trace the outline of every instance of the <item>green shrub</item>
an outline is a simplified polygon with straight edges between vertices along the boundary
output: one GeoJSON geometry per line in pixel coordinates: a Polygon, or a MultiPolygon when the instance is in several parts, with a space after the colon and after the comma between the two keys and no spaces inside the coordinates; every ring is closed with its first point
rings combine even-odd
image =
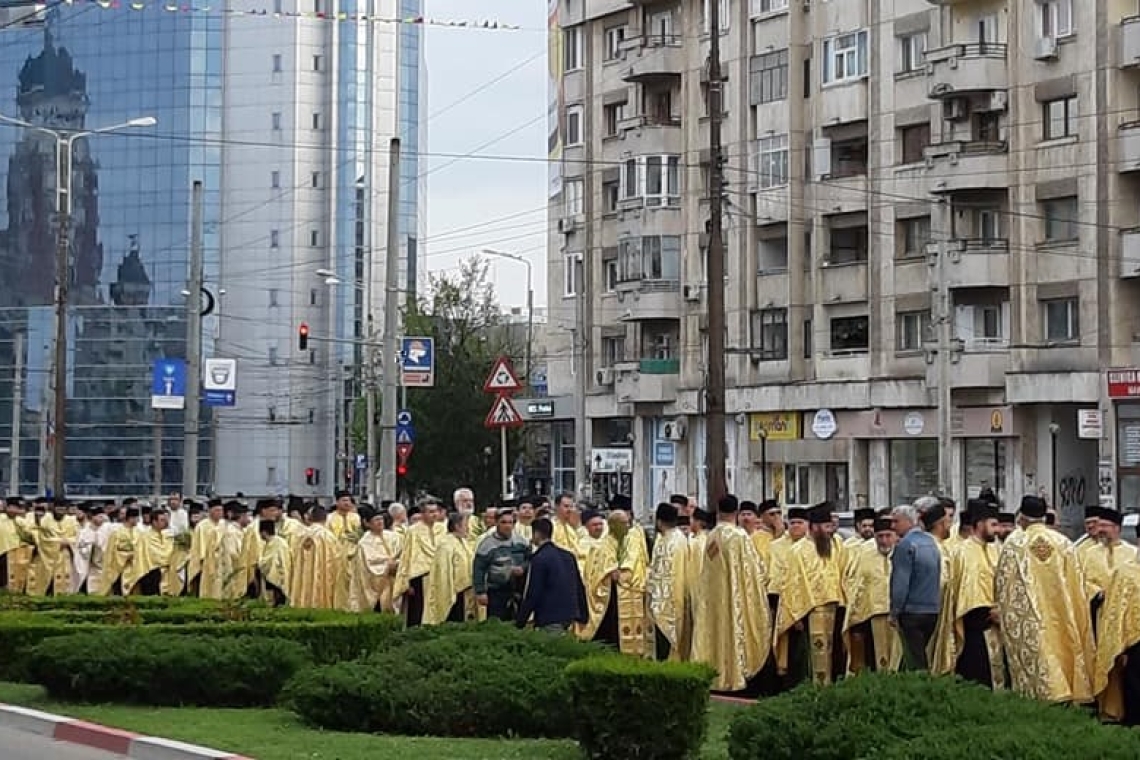
{"type": "Polygon", "coordinates": [[[31,680],[43,686],[51,697],[67,701],[128,703],[152,705],[188,705],[218,707],[247,707],[273,704],[285,683],[310,660],[305,648],[295,642],[265,637],[238,637],[220,643],[217,637],[146,633],[136,630],[87,632],[51,638],[24,652],[31,680]]]}
{"type": "Polygon", "coordinates": [[[571,697],[564,669],[569,662],[602,651],[595,645],[532,631],[520,631],[508,625],[494,622],[475,625],[444,626],[406,631],[389,638],[377,652],[357,662],[347,662],[301,671],[286,687],[281,702],[309,725],[340,731],[462,737],[529,736],[565,737],[573,729],[564,709],[571,697]]]}
{"type": "Polygon", "coordinates": [[[258,604],[150,597],[129,598],[67,597],[37,599],[7,597],[3,601],[9,608],[0,612],[0,680],[19,681],[28,680],[21,651],[47,639],[78,632],[134,631],[142,635],[194,635],[228,639],[246,636],[270,637],[294,641],[306,648],[315,663],[330,663],[353,659],[380,648],[385,640],[403,628],[402,621],[394,615],[361,615],[336,611],[276,608],[258,604]]]}
{"type": "Polygon", "coordinates": [[[992,725],[977,729],[966,726],[931,734],[895,745],[875,755],[875,760],[978,760],[992,758],[1016,758],[1020,760],[1132,760],[1140,756],[1140,733],[1114,726],[1099,725],[1090,719],[1085,725],[1058,731],[1047,725],[992,725]]]}
{"type": "Polygon", "coordinates": [[[999,723],[1004,726],[1048,726],[1050,731],[1065,731],[1097,724],[1081,710],[1032,701],[1006,691],[997,692],[952,678],[913,673],[873,674],[846,679],[831,687],[818,687],[807,684],[785,694],[764,700],[740,712],[732,722],[729,734],[729,753],[732,760],[849,760],[873,756],[890,747],[942,731],[960,731],[999,723]]]}
{"type": "Polygon", "coordinates": [[[692,663],[661,663],[613,654],[605,654],[570,663],[566,670],[573,702],[573,723],[577,740],[585,755],[594,760],[608,760],[612,758],[638,758],[644,760],[686,760],[697,756],[706,733],[709,689],[716,674],[709,666],[692,663]]]}

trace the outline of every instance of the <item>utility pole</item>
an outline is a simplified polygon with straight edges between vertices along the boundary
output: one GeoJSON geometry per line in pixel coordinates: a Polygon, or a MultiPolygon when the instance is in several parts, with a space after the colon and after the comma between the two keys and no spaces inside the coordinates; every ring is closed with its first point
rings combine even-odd
{"type": "MultiPolygon", "coordinates": [[[[163,436],[164,414],[162,409],[154,409],[154,415],[153,454],[154,466],[153,491],[156,502],[160,501],[163,495],[163,436]]],[[[186,498],[194,498],[194,493],[185,493],[186,498]]]]}
{"type": "Polygon", "coordinates": [[[8,492],[13,495],[20,495],[20,467],[21,429],[24,388],[24,371],[25,363],[24,350],[25,336],[22,331],[16,331],[14,338],[14,359],[15,363],[13,379],[13,409],[11,425],[9,481],[8,492]]]}
{"type": "Polygon", "coordinates": [[[186,342],[187,368],[184,422],[183,494],[190,498],[197,493],[200,410],[199,390],[201,371],[202,318],[201,311],[201,294],[203,286],[203,235],[202,181],[194,180],[192,187],[192,218],[189,283],[188,289],[190,293],[186,300],[187,337],[186,342]]]}
{"type": "MultiPolygon", "coordinates": [[[[378,471],[376,427],[376,371],[374,303],[375,290],[373,261],[374,257],[375,223],[374,205],[375,193],[375,66],[375,23],[367,23],[365,31],[365,123],[369,126],[365,137],[364,196],[364,247],[364,306],[365,324],[363,360],[363,373],[366,404],[366,467],[364,471],[364,495],[378,504],[376,488],[378,471]]],[[[370,19],[376,12],[376,0],[367,0],[366,7],[370,19]]]]}
{"type": "Polygon", "coordinates": [[[723,81],[720,58],[720,0],[709,0],[710,51],[708,66],[708,101],[710,128],[710,219],[707,258],[708,357],[705,416],[706,443],[705,448],[708,508],[715,509],[716,501],[727,493],[726,475],[725,372],[725,254],[722,223],[723,167],[721,132],[723,113],[723,81]]]}
{"type": "MultiPolygon", "coordinates": [[[[946,262],[948,243],[944,242],[939,244],[934,270],[936,281],[936,311],[938,321],[935,327],[937,331],[937,390],[939,461],[939,492],[951,497],[954,492],[953,461],[952,412],[951,365],[955,351],[954,340],[954,325],[946,262]]],[[[941,217],[947,222],[941,229],[950,229],[949,218],[951,212],[944,206],[941,217]]]]}
{"type": "Polygon", "coordinates": [[[399,211],[401,146],[399,138],[393,138],[389,146],[387,231],[383,337],[381,343],[381,368],[382,372],[380,460],[378,498],[397,498],[396,463],[396,442],[395,437],[399,383],[396,345],[399,332],[399,289],[398,285],[400,244],[399,211]]]}
{"type": "Polygon", "coordinates": [[[74,134],[57,134],[56,138],[57,198],[58,230],[57,236],[56,273],[55,330],[53,373],[54,409],[54,437],[52,455],[52,483],[53,493],[57,498],[65,495],[67,364],[67,308],[71,275],[69,248],[69,236],[71,201],[71,157],[74,134]]]}

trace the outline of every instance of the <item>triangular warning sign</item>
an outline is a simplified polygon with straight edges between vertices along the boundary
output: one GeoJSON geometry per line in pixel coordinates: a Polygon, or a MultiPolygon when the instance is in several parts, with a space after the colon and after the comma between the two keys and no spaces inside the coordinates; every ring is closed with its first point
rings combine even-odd
{"type": "Polygon", "coordinates": [[[498,396],[485,420],[485,426],[489,428],[508,428],[522,426],[524,422],[517,409],[507,396],[498,396]]]}
{"type": "Polygon", "coordinates": [[[521,385],[508,358],[500,357],[496,362],[484,385],[484,391],[494,393],[511,393],[521,389],[521,385]]]}

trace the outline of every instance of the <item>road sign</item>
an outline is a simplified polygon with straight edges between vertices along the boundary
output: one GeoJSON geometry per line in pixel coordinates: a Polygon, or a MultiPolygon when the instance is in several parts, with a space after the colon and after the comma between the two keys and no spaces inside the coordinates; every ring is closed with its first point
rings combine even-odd
{"type": "Polygon", "coordinates": [[[592,473],[632,472],[633,466],[633,450],[628,448],[593,448],[591,454],[592,473]]]}
{"type": "Polygon", "coordinates": [[[233,407],[236,402],[236,360],[228,358],[207,358],[204,363],[204,374],[202,387],[204,400],[207,405],[213,407],[233,407]]]}
{"type": "Polygon", "coordinates": [[[186,362],[181,359],[162,359],[155,362],[152,379],[152,396],[151,403],[152,409],[175,410],[185,409],[185,398],[187,373],[186,362]]]}
{"type": "Polygon", "coordinates": [[[232,407],[236,405],[236,393],[233,391],[211,390],[204,390],[203,399],[206,405],[212,407],[232,407]]]}
{"type": "Polygon", "coordinates": [[[499,395],[496,399],[490,411],[485,420],[485,426],[489,428],[510,428],[522,426],[524,422],[517,409],[506,395],[499,395]]]}
{"type": "Polygon", "coordinates": [[[434,339],[429,337],[404,337],[401,342],[401,384],[408,387],[432,387],[434,383],[434,339]]]}
{"type": "Polygon", "coordinates": [[[521,389],[521,385],[513,369],[509,359],[500,356],[493,367],[484,385],[484,391],[492,393],[505,394],[513,393],[521,389]]]}
{"type": "Polygon", "coordinates": [[[413,450],[413,444],[409,443],[405,443],[401,444],[397,444],[396,450],[398,462],[405,465],[413,450]]]}
{"type": "Polygon", "coordinates": [[[408,429],[398,429],[396,433],[396,439],[397,445],[410,445],[414,444],[414,434],[408,429]]]}
{"type": "Polygon", "coordinates": [[[411,427],[412,423],[412,413],[408,410],[399,410],[396,421],[398,427],[411,427]]]}

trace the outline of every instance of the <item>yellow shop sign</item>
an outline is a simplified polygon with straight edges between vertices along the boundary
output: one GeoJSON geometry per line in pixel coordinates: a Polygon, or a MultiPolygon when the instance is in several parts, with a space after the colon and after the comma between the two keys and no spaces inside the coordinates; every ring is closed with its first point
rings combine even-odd
{"type": "Polygon", "coordinates": [[[767,440],[772,441],[786,441],[797,440],[801,438],[801,414],[797,412],[767,412],[750,414],[749,419],[750,440],[757,441],[764,437],[765,431],[767,440]]]}

